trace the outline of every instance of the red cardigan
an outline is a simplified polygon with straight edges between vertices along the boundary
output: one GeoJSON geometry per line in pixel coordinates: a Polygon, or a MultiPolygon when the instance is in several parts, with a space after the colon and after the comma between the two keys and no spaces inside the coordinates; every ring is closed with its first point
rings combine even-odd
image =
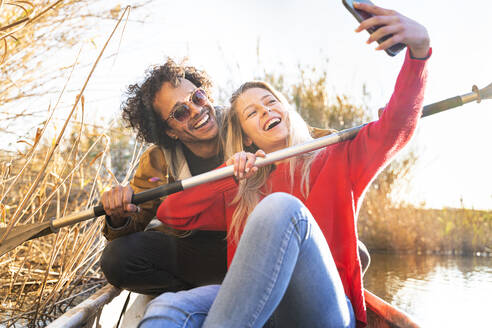
{"type": "MultiPolygon", "coordinates": [[[[327,241],[333,256],[346,293],[352,303],[359,326],[364,326],[366,322],[366,312],[363,291],[360,262],[358,258],[356,220],[364,193],[370,183],[398,151],[410,140],[421,114],[426,76],[426,60],[411,59],[408,52],[397,80],[394,92],[380,119],[363,127],[354,139],[329,146],[322,150],[312,164],[310,176],[310,190],[308,198],[301,196],[299,171],[296,171],[293,189],[290,184],[288,164],[282,162],[271,174],[267,183],[272,192],[287,192],[299,198],[308,208],[319,225],[327,241]]],[[[161,221],[178,229],[228,230],[235,207],[229,204],[237,192],[237,185],[231,177],[218,181],[198,186],[170,196],[160,206],[156,215],[161,221]]],[[[228,263],[230,264],[236,249],[236,244],[228,239],[228,263]]]]}

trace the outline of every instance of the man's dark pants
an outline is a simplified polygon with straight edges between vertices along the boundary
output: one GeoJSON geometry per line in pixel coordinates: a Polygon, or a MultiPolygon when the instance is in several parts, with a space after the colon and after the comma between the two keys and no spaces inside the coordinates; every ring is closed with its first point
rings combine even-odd
{"type": "MultiPolygon", "coordinates": [[[[143,294],[156,295],[166,292],[173,292],[211,284],[221,284],[227,270],[227,252],[226,233],[215,231],[195,231],[189,236],[182,238],[155,231],[146,231],[132,234],[118,238],[108,243],[101,257],[101,268],[107,280],[113,285],[120,288],[143,294]]],[[[370,262],[369,252],[363,243],[359,241],[358,246],[363,272],[365,272],[370,262]]]]}
{"type": "Polygon", "coordinates": [[[108,243],[101,257],[101,268],[109,283],[117,287],[143,294],[156,295],[165,292],[172,292],[210,284],[221,284],[227,270],[226,247],[225,232],[209,231],[195,231],[189,236],[182,238],[155,231],[136,232],[116,239],[108,243]]]}

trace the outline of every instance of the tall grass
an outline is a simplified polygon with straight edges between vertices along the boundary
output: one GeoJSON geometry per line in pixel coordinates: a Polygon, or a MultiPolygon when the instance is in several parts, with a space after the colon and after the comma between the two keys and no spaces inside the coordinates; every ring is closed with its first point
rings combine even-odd
{"type": "MultiPolygon", "coordinates": [[[[37,148],[32,153],[30,159],[24,154],[19,155],[3,154],[4,160],[0,167],[0,190],[10,192],[2,194],[2,220],[1,227],[6,227],[16,210],[21,213],[17,225],[35,224],[85,209],[95,204],[101,191],[117,182],[124,182],[124,178],[117,181],[116,176],[122,177],[124,172],[117,168],[113,170],[109,159],[116,154],[110,152],[107,132],[116,139],[128,139],[121,131],[104,129],[79,122],[69,125],[70,131],[66,139],[54,153],[45,168],[46,155],[53,146],[52,140],[41,139],[37,148]],[[25,201],[28,190],[41,172],[43,176],[34,193],[25,201]],[[23,209],[18,209],[21,203],[25,204],[23,209]],[[15,181],[15,186],[8,185],[15,181]]],[[[2,269],[0,273],[0,292],[1,308],[0,323],[9,326],[44,326],[106,282],[100,271],[98,261],[106,240],[101,235],[102,219],[83,222],[76,225],[63,228],[57,233],[26,242],[0,258],[2,269]]],[[[128,152],[123,152],[129,164],[134,166],[137,158],[128,152]]]]}
{"type": "Polygon", "coordinates": [[[369,248],[373,250],[419,253],[452,254],[492,254],[492,212],[469,209],[446,209],[438,210],[417,208],[412,206],[396,207],[383,206],[379,204],[370,204],[366,203],[359,217],[359,235],[369,248]]]}
{"type": "MultiPolygon", "coordinates": [[[[58,101],[46,111],[46,119],[37,130],[33,138],[20,138],[20,142],[28,146],[18,153],[0,150],[0,227],[7,229],[0,237],[0,242],[8,240],[11,229],[25,225],[35,225],[52,218],[59,218],[71,213],[86,209],[96,203],[100,192],[116,182],[116,176],[123,174],[113,171],[110,159],[110,136],[120,138],[126,131],[116,131],[87,124],[85,120],[84,90],[108,42],[122,20],[122,16],[92,66],[92,70],[72,101],[72,109],[61,122],[54,123],[55,111],[59,101],[64,96],[65,88],[59,91],[58,101]]],[[[28,241],[0,258],[0,326],[44,326],[82,298],[106,282],[99,270],[98,259],[105,243],[100,233],[102,220],[92,220],[61,229],[59,233],[28,241]]],[[[3,68],[10,63],[9,58],[15,50],[10,53],[6,42],[3,68]]],[[[28,28],[27,23],[18,23],[16,33],[23,34],[21,28],[28,28]]],[[[30,5],[33,12],[36,8],[36,3],[18,1],[22,6],[30,5]]],[[[30,11],[25,11],[26,22],[30,22],[30,11]]],[[[25,115],[16,115],[13,120],[25,119],[25,115]]],[[[11,29],[13,24],[3,26],[3,30],[11,29]]],[[[14,22],[19,22],[18,16],[12,15],[14,22]]],[[[68,85],[71,73],[66,76],[68,85]]],[[[48,8],[53,9],[59,2],[48,8]]],[[[45,1],[37,4],[44,5],[45,1]]]]}
{"type": "MultiPolygon", "coordinates": [[[[78,293],[95,285],[101,284],[103,280],[95,264],[104,243],[99,236],[100,222],[85,222],[78,225],[62,229],[59,233],[29,241],[1,257],[2,269],[0,276],[0,295],[2,307],[2,315],[6,325],[14,325],[17,321],[22,326],[43,325],[66,309],[78,293]]],[[[85,132],[81,136],[68,153],[57,151],[46,166],[44,161],[51,144],[42,144],[34,154],[29,162],[23,157],[12,156],[2,168],[2,189],[6,189],[5,184],[17,177],[15,185],[9,189],[8,193],[2,195],[2,205],[4,209],[3,226],[7,227],[9,220],[18,212],[16,226],[27,224],[36,224],[47,220],[52,217],[60,217],[75,211],[85,209],[94,199],[92,191],[94,185],[106,186],[110,180],[99,172],[104,159],[89,165],[92,159],[85,156],[89,150],[80,149],[80,140],[85,132]],[[29,191],[32,184],[41,175],[34,192],[29,191]],[[27,164],[28,168],[22,171],[22,166],[27,164]]]]}

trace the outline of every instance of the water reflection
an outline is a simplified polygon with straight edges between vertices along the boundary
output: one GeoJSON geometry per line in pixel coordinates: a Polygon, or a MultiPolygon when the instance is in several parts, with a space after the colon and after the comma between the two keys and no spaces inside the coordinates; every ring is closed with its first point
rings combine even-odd
{"type": "Polygon", "coordinates": [[[481,326],[492,327],[490,316],[492,309],[492,257],[467,257],[420,255],[409,255],[379,254],[371,253],[372,260],[371,265],[364,278],[364,283],[366,288],[390,303],[397,306],[414,317],[425,327],[464,327],[481,326]]]}

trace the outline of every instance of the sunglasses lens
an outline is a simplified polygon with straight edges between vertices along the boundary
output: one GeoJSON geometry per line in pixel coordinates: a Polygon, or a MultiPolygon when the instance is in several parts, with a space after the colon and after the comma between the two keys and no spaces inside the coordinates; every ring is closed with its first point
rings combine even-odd
{"type": "Polygon", "coordinates": [[[208,99],[207,95],[204,90],[200,89],[197,89],[192,96],[192,99],[191,99],[193,103],[199,106],[203,106],[206,105],[208,99]]]}
{"type": "Polygon", "coordinates": [[[178,108],[175,111],[173,116],[177,121],[182,122],[189,118],[190,114],[190,110],[188,106],[184,105],[183,105],[178,108]]]}
{"type": "MultiPolygon", "coordinates": [[[[171,114],[169,118],[171,118],[171,117],[180,122],[183,122],[187,120],[191,115],[191,111],[189,107],[184,104],[179,107],[175,109],[175,111],[171,114]]],[[[203,107],[207,104],[208,99],[207,95],[204,90],[200,89],[196,89],[198,90],[195,90],[191,97],[191,101],[196,105],[203,107]]]]}

